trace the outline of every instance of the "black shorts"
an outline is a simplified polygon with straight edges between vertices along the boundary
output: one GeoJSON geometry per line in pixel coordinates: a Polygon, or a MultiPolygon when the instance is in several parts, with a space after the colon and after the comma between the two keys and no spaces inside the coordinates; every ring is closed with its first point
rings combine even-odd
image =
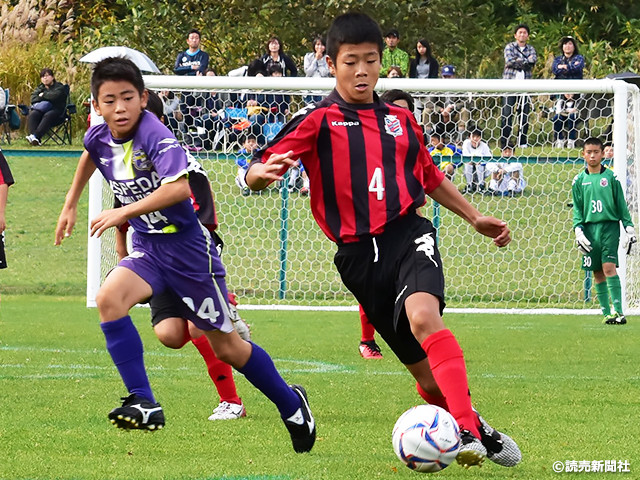
{"type": "Polygon", "coordinates": [[[383,234],[362,241],[339,245],[334,258],[334,262],[346,287],[352,292],[363,308],[371,323],[403,364],[412,364],[425,359],[426,355],[420,344],[411,331],[404,304],[407,297],[415,292],[426,292],[438,297],[440,304],[440,315],[444,308],[444,279],[441,259],[436,243],[436,232],[430,221],[415,214],[410,214],[390,223],[383,234]]]}
{"type": "MultiPolygon", "coordinates": [[[[154,295],[149,299],[149,303],[151,314],[151,322],[154,327],[165,319],[174,317],[181,318],[189,318],[193,313],[179,297],[172,290],[167,290],[159,294],[154,295]]],[[[214,231],[210,231],[212,239],[220,256],[224,245],[222,240],[214,231]]]]}

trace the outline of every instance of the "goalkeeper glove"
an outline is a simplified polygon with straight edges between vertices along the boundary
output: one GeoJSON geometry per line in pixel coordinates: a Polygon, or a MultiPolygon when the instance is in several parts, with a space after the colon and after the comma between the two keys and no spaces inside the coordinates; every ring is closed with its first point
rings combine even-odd
{"type": "Polygon", "coordinates": [[[577,246],[581,253],[586,255],[592,251],[591,243],[584,234],[582,229],[580,227],[576,227],[574,231],[575,231],[577,246]]]}
{"type": "Polygon", "coordinates": [[[625,250],[627,255],[630,254],[631,250],[633,244],[637,242],[637,239],[634,227],[632,226],[627,226],[625,229],[626,236],[625,239],[623,246],[624,250],[625,250]]]}

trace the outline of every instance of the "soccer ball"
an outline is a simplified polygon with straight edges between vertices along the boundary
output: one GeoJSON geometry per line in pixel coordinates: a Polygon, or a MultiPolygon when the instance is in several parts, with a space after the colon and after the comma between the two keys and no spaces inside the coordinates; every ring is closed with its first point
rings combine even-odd
{"type": "Polygon", "coordinates": [[[437,406],[428,404],[415,406],[403,413],[397,421],[393,429],[392,440],[394,450],[399,459],[410,469],[421,472],[436,472],[445,468],[455,459],[460,447],[460,437],[459,428],[456,421],[449,412],[437,406]]]}

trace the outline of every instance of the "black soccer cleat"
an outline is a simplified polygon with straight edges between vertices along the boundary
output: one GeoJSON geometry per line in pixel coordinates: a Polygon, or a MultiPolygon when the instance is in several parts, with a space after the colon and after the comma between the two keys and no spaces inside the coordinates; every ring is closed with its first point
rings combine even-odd
{"type": "Polygon", "coordinates": [[[119,428],[126,429],[139,429],[155,431],[164,427],[165,423],[164,414],[162,408],[159,403],[153,403],[142,397],[135,394],[132,394],[127,397],[122,397],[123,403],[121,407],[115,408],[107,415],[113,425],[119,428]]]}
{"type": "Polygon", "coordinates": [[[603,322],[604,324],[613,325],[623,325],[627,323],[626,317],[624,315],[620,315],[620,314],[615,313],[610,315],[605,316],[603,322]]]}
{"type": "Polygon", "coordinates": [[[316,430],[315,421],[309,406],[305,389],[299,385],[290,385],[293,391],[300,397],[301,403],[301,407],[290,417],[286,419],[282,419],[289,432],[295,453],[300,453],[309,452],[312,448],[316,439],[316,430]]]}

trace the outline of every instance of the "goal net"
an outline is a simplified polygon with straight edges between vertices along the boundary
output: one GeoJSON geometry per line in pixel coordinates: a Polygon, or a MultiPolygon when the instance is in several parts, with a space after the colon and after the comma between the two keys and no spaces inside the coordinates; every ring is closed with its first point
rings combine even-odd
{"type": "MultiPolygon", "coordinates": [[[[593,135],[613,145],[613,157],[606,164],[613,169],[624,186],[634,225],[638,225],[640,181],[636,175],[640,132],[638,87],[618,80],[445,80],[381,79],[377,87],[378,94],[393,88],[410,92],[415,102],[415,117],[424,126],[426,143],[438,143],[431,133],[441,134],[444,152],[432,156],[442,169],[451,162],[454,183],[480,211],[506,220],[514,238],[508,248],[498,249],[458,217],[429,199],[422,212],[437,225],[439,246],[444,263],[448,309],[585,312],[597,308],[591,277],[582,270],[572,231],[571,181],[584,166],[581,154],[582,141],[593,135]],[[464,140],[477,129],[491,151],[489,156],[469,157],[460,155],[464,140]],[[514,145],[513,156],[507,157],[501,146],[514,145]]],[[[145,76],[147,86],[162,95],[169,127],[206,169],[212,185],[220,224],[219,233],[226,243],[222,258],[226,267],[228,288],[240,297],[243,305],[258,308],[352,308],[356,302],[341,282],[333,264],[334,246],[322,233],[312,218],[304,175],[295,169],[281,185],[274,185],[260,193],[247,192],[238,177],[239,170],[249,159],[253,141],[260,146],[270,139],[297,110],[327,94],[334,87],[333,79],[285,78],[145,76]]],[[[94,305],[95,294],[106,273],[117,263],[112,232],[108,232],[100,239],[89,238],[88,305],[94,305]]],[[[640,308],[640,255],[636,249],[629,256],[619,255],[625,303],[632,310],[640,308]]],[[[99,176],[93,176],[90,185],[90,216],[112,205],[112,196],[99,176]]]]}

